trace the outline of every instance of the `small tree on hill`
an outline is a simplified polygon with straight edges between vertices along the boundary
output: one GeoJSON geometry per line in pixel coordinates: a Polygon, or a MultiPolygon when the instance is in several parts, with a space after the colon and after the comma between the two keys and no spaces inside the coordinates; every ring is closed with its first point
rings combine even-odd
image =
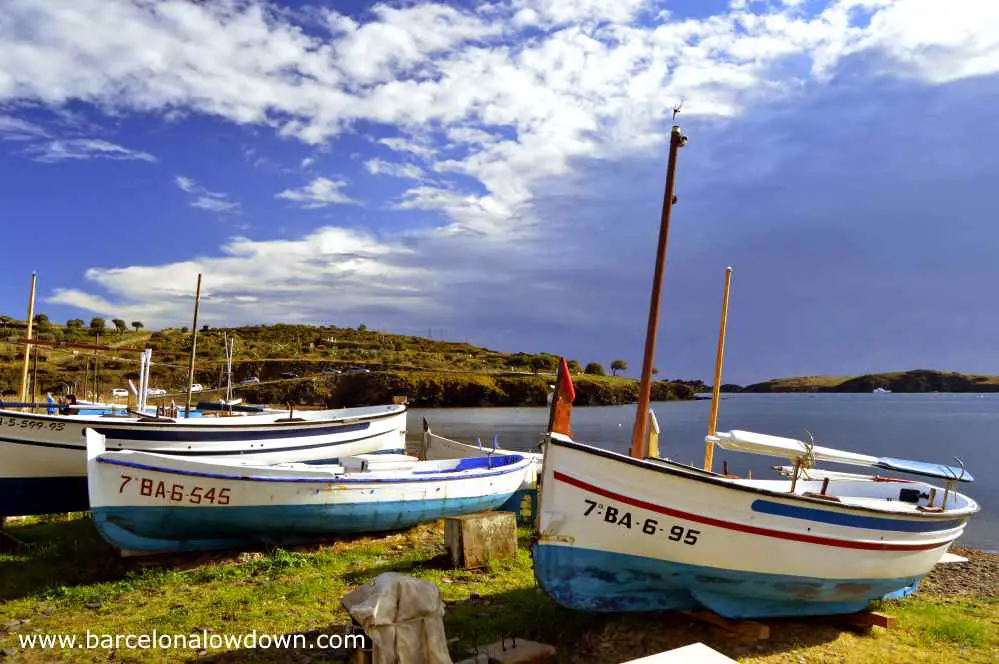
{"type": "Polygon", "coordinates": [[[98,335],[105,329],[106,323],[105,319],[97,317],[93,317],[90,323],[90,328],[92,332],[96,335],[98,335]]]}
{"type": "Polygon", "coordinates": [[[567,361],[567,366],[570,373],[578,373],[581,371],[581,367],[578,361],[573,359],[567,361]]]}
{"type": "Polygon", "coordinates": [[[126,322],[123,319],[117,318],[112,320],[114,326],[119,334],[123,333],[127,328],[126,322]]]}
{"type": "Polygon", "coordinates": [[[37,327],[39,332],[47,332],[50,327],[50,321],[48,316],[44,313],[40,313],[34,317],[34,323],[37,327]]]}
{"type": "Polygon", "coordinates": [[[659,369],[655,367],[653,367],[651,372],[653,376],[657,376],[659,373],[659,369]]]}
{"type": "Polygon", "coordinates": [[[140,321],[133,321],[132,320],[131,325],[135,330],[137,332],[144,328],[144,324],[140,321]]]}
{"type": "Polygon", "coordinates": [[[78,319],[73,319],[67,320],[66,325],[67,329],[75,332],[82,329],[84,325],[84,320],[76,318],[78,319]]]}
{"type": "Polygon", "coordinates": [[[602,376],[606,374],[604,367],[599,363],[595,362],[591,362],[586,365],[584,372],[585,374],[602,376]]]}
{"type": "Polygon", "coordinates": [[[611,362],[610,367],[613,375],[617,376],[618,372],[622,372],[627,371],[628,365],[626,361],[620,359],[616,359],[611,362]]]}

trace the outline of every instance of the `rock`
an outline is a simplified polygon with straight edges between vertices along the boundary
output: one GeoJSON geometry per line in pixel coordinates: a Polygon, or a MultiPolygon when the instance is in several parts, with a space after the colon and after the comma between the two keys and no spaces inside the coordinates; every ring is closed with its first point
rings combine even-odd
{"type": "Polygon", "coordinates": [[[94,609],[94,610],[102,608],[102,602],[98,601],[92,601],[94,602],[89,602],[85,604],[85,608],[90,609],[94,609]]]}
{"type": "Polygon", "coordinates": [[[487,645],[480,649],[482,653],[487,655],[490,664],[547,664],[555,661],[556,653],[554,646],[521,639],[507,639],[487,645]]]}

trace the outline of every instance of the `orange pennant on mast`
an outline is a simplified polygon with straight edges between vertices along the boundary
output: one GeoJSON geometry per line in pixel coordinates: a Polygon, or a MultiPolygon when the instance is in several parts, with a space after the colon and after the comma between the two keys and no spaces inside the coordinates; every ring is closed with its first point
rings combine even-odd
{"type": "Polygon", "coordinates": [[[570,426],[572,404],[575,398],[575,392],[567,362],[563,356],[560,360],[556,381],[555,392],[552,399],[549,424],[549,432],[563,434],[572,437],[570,426]]]}

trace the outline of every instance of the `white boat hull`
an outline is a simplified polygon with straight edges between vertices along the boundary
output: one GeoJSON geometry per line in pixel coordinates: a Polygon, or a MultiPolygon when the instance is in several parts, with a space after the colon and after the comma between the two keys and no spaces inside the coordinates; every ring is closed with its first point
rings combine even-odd
{"type": "MultiPolygon", "coordinates": [[[[799,483],[799,494],[790,495],[788,481],[734,481],[672,464],[645,462],[555,437],[548,443],[541,487],[539,540],[534,550],[535,572],[541,587],[560,603],[579,609],[604,611],[688,609],[705,608],[732,618],[847,613],[860,610],[872,600],[893,593],[907,593],[939,561],[978,506],[962,495],[963,508],[943,514],[888,513],[799,496],[803,489],[818,491],[822,482],[799,483]],[[782,492],[764,488],[785,487],[782,492]]],[[[914,483],[900,483],[897,487],[912,488],[914,483]]],[[[877,490],[898,490],[880,485],[877,490]]]]}
{"type": "Polygon", "coordinates": [[[233,547],[246,544],[293,542],[351,533],[393,530],[429,520],[492,509],[503,503],[518,489],[532,462],[521,457],[416,463],[405,469],[345,472],[342,466],[310,466],[299,464],[252,466],[136,452],[105,452],[92,448],[88,465],[89,492],[94,522],[107,541],[127,553],[151,553],[233,547]]]}
{"type": "Polygon", "coordinates": [[[307,411],[290,418],[283,412],[225,418],[195,418],[164,422],[140,421],[136,418],[40,415],[0,410],[0,516],[5,516],[86,510],[88,506],[86,480],[85,429],[91,427],[106,437],[108,449],[131,450],[196,457],[216,457],[236,459],[263,465],[292,462],[335,462],[342,457],[373,452],[402,452],[405,447],[406,408],[395,405],[323,411],[307,411]]]}

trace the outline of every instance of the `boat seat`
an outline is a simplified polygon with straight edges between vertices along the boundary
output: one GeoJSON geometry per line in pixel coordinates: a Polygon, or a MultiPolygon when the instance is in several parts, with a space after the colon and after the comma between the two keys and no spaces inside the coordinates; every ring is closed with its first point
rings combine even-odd
{"type": "Polygon", "coordinates": [[[340,458],[341,465],[349,472],[407,470],[413,467],[420,460],[416,457],[403,454],[362,454],[349,457],[340,458]]]}

